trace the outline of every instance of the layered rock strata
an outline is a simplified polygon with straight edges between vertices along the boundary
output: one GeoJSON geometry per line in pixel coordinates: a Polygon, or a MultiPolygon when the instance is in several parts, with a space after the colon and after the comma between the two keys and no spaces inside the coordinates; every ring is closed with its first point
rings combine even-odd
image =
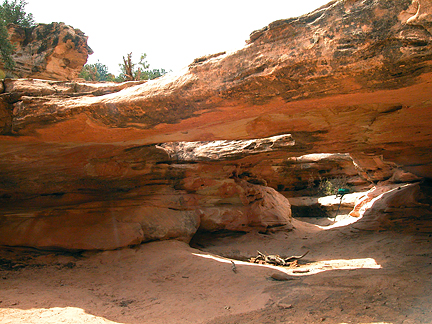
{"type": "Polygon", "coordinates": [[[179,147],[179,143],[141,146],[125,149],[121,146],[105,145],[89,146],[85,149],[68,146],[45,148],[48,155],[40,154],[40,145],[14,150],[12,159],[25,159],[28,164],[26,173],[21,172],[18,165],[12,166],[11,160],[2,164],[2,170],[9,169],[9,174],[2,172],[3,186],[0,196],[3,207],[3,214],[0,218],[0,244],[30,246],[41,248],[89,249],[112,249],[153,240],[174,238],[189,241],[198,229],[205,231],[229,230],[234,231],[266,230],[270,228],[281,227],[292,230],[290,203],[282,194],[245,174],[237,162],[246,157],[286,150],[292,144],[289,136],[277,136],[263,140],[234,141],[230,148],[222,147],[226,156],[236,156],[236,160],[213,159],[202,150],[203,143],[188,143],[189,148],[195,147],[198,155],[189,154],[185,160],[169,157],[173,152],[172,147],[179,147]],[[27,186],[18,189],[15,185],[27,181],[27,186]],[[242,151],[248,145],[249,150],[242,151]],[[204,158],[205,162],[197,163],[204,158]]]}
{"type": "Polygon", "coordinates": [[[252,34],[250,44],[234,53],[217,56],[191,66],[188,70],[153,81],[121,93],[101,97],[36,99],[23,103],[15,110],[13,133],[24,135],[29,130],[46,129],[47,124],[51,125],[49,134],[45,133],[44,139],[49,140],[55,133],[54,129],[61,121],[63,130],[73,122],[82,126],[82,130],[77,134],[70,130],[67,136],[78,142],[103,142],[109,136],[112,141],[139,141],[143,144],[177,141],[260,138],[280,134],[292,134],[297,143],[303,145],[304,153],[328,152],[329,148],[334,152],[364,152],[375,155],[382,154],[388,159],[416,170],[424,175],[430,174],[430,160],[423,154],[415,154],[413,146],[424,152],[430,145],[429,119],[431,35],[422,25],[413,24],[411,20],[422,7],[422,3],[399,0],[390,3],[386,1],[336,1],[305,16],[274,22],[262,31],[252,34]],[[411,142],[413,129],[411,125],[415,125],[416,143],[411,142]],[[100,124],[101,130],[95,134],[93,123],[100,124]]]}
{"type": "Polygon", "coordinates": [[[432,131],[430,125],[432,118],[432,36],[430,32],[430,7],[427,1],[378,1],[334,1],[305,16],[278,21],[253,34],[245,47],[235,52],[208,56],[198,60],[183,70],[143,84],[122,86],[86,84],[74,82],[47,82],[36,80],[6,80],[0,98],[0,154],[1,244],[84,249],[110,249],[156,239],[173,238],[189,239],[196,230],[264,230],[274,227],[292,228],[289,203],[285,197],[314,195],[319,178],[346,176],[350,184],[360,189],[389,178],[432,177],[432,131]]]}

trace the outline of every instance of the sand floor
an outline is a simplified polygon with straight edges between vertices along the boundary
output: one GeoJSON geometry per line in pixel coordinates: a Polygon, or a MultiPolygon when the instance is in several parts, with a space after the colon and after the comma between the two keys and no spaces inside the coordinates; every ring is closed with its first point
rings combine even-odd
{"type": "Polygon", "coordinates": [[[166,241],[147,243],[137,247],[114,251],[78,253],[74,254],[5,248],[0,251],[0,323],[227,323],[432,323],[432,217],[424,217],[416,225],[377,230],[352,224],[326,230],[296,219],[294,231],[286,232],[265,233],[197,235],[191,245],[177,241],[166,241]],[[257,250],[270,254],[297,255],[309,251],[296,267],[291,268],[257,265],[242,261],[257,254],[257,250]],[[284,281],[273,280],[275,274],[288,275],[284,281]],[[237,265],[234,273],[231,260],[237,265]]]}

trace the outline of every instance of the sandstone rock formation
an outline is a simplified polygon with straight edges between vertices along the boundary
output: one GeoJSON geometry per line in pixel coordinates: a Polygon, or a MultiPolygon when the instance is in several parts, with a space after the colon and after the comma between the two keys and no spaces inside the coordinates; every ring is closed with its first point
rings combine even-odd
{"type": "Polygon", "coordinates": [[[314,195],[320,178],[346,175],[350,184],[360,189],[390,178],[398,170],[393,179],[415,179],[432,176],[431,134],[432,52],[428,1],[395,0],[397,1],[334,1],[305,16],[275,22],[252,34],[247,45],[236,52],[209,56],[196,61],[182,71],[143,84],[122,86],[31,80],[6,80],[0,99],[0,201],[2,205],[0,244],[87,249],[109,249],[156,239],[177,237],[187,241],[196,230],[264,230],[274,227],[292,229],[290,206],[285,197],[314,195]]]}
{"type": "Polygon", "coordinates": [[[9,39],[15,45],[15,50],[12,57],[16,64],[13,74],[22,78],[36,78],[50,80],[73,80],[77,78],[82,68],[87,61],[88,55],[93,53],[87,43],[87,38],[82,31],[73,28],[63,23],[53,23],[49,24],[39,24],[33,27],[26,28],[11,24],[8,25],[9,39]]]}

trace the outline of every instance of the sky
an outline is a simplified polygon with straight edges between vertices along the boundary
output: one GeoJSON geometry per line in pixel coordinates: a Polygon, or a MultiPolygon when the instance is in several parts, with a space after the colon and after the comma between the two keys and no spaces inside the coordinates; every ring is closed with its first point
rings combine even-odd
{"type": "Polygon", "coordinates": [[[124,56],[131,52],[134,61],[138,62],[142,53],[146,53],[151,69],[162,69],[176,71],[190,64],[195,58],[224,51],[230,52],[242,48],[252,32],[263,27],[276,20],[296,17],[309,12],[329,2],[330,0],[232,0],[158,0],[154,1],[142,0],[78,0],[70,1],[48,0],[26,0],[25,12],[33,14],[36,23],[63,22],[84,32],[88,39],[88,44],[94,52],[86,63],[101,63],[107,66],[110,73],[119,74],[119,66],[124,56]]]}

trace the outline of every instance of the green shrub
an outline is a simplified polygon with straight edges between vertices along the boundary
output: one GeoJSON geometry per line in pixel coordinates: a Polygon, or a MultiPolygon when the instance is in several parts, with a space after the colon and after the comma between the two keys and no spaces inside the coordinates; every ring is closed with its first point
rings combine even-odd
{"type": "Polygon", "coordinates": [[[35,23],[32,14],[27,14],[24,8],[27,4],[27,2],[22,0],[18,1],[16,0],[12,0],[9,4],[9,0],[4,0],[0,8],[0,19],[6,24],[12,23],[18,25],[22,27],[29,27],[34,26],[35,23]]]}
{"type": "Polygon", "coordinates": [[[12,23],[24,27],[30,27],[34,25],[33,14],[27,14],[24,9],[27,3],[23,0],[17,1],[18,0],[13,0],[9,2],[9,0],[4,0],[0,7],[0,58],[2,61],[6,70],[12,70],[15,64],[12,58],[14,47],[10,42],[8,38],[7,24],[12,23]]]}
{"type": "Polygon", "coordinates": [[[84,65],[84,66],[79,75],[79,77],[80,77],[88,81],[114,81],[114,75],[110,74],[106,65],[103,64],[98,62],[98,63],[84,65]]]}
{"type": "Polygon", "coordinates": [[[318,188],[320,195],[326,196],[335,195],[337,194],[339,189],[348,188],[349,188],[349,185],[348,185],[346,176],[339,176],[341,177],[331,178],[332,179],[327,178],[321,179],[318,188]]]}

